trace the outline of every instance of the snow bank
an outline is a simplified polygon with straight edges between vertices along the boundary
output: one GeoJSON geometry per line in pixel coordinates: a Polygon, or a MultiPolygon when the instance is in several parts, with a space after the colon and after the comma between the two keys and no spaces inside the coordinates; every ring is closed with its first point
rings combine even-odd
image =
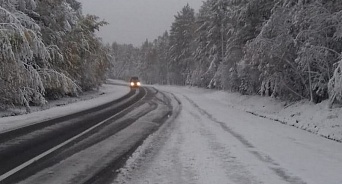
{"type": "Polygon", "coordinates": [[[231,106],[238,109],[243,110],[252,114],[269,119],[305,130],[342,143],[342,108],[328,109],[328,100],[318,104],[314,104],[306,100],[298,101],[300,102],[291,103],[283,102],[273,98],[257,96],[248,96],[235,93],[229,93],[220,91],[209,94],[213,98],[220,98],[227,102],[231,106]]]}
{"type": "MultiPolygon", "coordinates": [[[[227,106],[231,107],[251,113],[251,114],[269,119],[285,124],[299,128],[335,141],[342,142],[342,108],[328,109],[328,100],[318,104],[314,104],[306,100],[293,103],[284,102],[273,98],[260,96],[256,95],[252,96],[248,95],[242,95],[238,93],[232,93],[224,91],[218,91],[193,87],[181,87],[183,91],[188,91],[211,99],[217,103],[223,103],[227,106]]],[[[158,88],[174,91],[177,91],[177,87],[167,86],[158,86],[158,88]]]]}

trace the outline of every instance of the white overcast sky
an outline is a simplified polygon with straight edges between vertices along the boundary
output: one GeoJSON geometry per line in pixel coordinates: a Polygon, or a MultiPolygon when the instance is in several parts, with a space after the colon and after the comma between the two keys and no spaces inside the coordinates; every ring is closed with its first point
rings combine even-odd
{"type": "Polygon", "coordinates": [[[101,28],[97,35],[103,38],[104,43],[112,43],[115,41],[118,43],[132,44],[139,47],[146,39],[152,41],[159,36],[163,34],[165,30],[169,31],[175,15],[188,3],[195,11],[197,13],[204,0],[77,0],[82,3],[82,9],[84,14],[91,14],[99,16],[102,19],[104,19],[110,24],[101,28]]]}

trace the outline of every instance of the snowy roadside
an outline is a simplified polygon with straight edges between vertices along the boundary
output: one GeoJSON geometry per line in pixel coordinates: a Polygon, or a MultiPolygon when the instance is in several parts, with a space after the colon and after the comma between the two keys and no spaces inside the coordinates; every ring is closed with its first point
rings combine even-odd
{"type": "MultiPolygon", "coordinates": [[[[128,93],[130,89],[126,86],[107,84],[103,84],[98,91],[87,93],[78,97],[71,98],[65,98],[58,100],[50,102],[43,107],[35,108],[32,109],[33,113],[13,116],[3,117],[0,118],[0,133],[3,132],[20,127],[29,125],[35,123],[69,114],[77,112],[94,107],[98,106],[105,103],[119,98],[123,96],[128,93]]],[[[110,83],[123,83],[120,81],[110,80],[110,83]]]]}
{"type": "MultiPolygon", "coordinates": [[[[266,118],[285,124],[296,127],[303,130],[322,136],[335,141],[342,142],[342,108],[328,109],[328,103],[327,101],[317,104],[310,103],[309,101],[305,100],[290,104],[285,103],[278,100],[266,97],[256,96],[244,96],[239,94],[233,93],[226,93],[226,98],[230,100],[228,102],[236,108],[243,110],[252,114],[258,116],[266,118]]],[[[222,93],[221,91],[216,93],[222,93]]]]}
{"type": "MultiPolygon", "coordinates": [[[[302,101],[291,104],[287,104],[278,100],[272,98],[257,96],[249,96],[236,93],[230,93],[223,91],[217,91],[205,89],[190,87],[162,86],[157,86],[158,88],[167,90],[167,91],[180,89],[192,91],[197,91],[198,95],[202,95],[215,101],[237,109],[245,111],[255,115],[277,121],[281,123],[296,127],[313,133],[342,143],[342,108],[328,109],[327,106],[327,100],[319,104],[313,104],[307,101],[302,101]]],[[[41,112],[41,109],[34,109],[35,112],[29,114],[0,118],[0,132],[17,127],[24,126],[28,124],[64,115],[70,113],[79,111],[99,105],[120,97],[128,92],[129,88],[122,86],[116,86],[108,84],[104,84],[99,91],[82,96],[78,98],[67,98],[49,103],[41,112]]],[[[124,83],[121,81],[111,80],[115,83],[124,83]]]]}
{"type": "MultiPolygon", "coordinates": [[[[284,103],[271,98],[255,96],[248,96],[220,91],[188,87],[164,86],[154,86],[160,91],[173,93],[181,102],[182,111],[173,123],[167,124],[147,139],[144,143],[130,158],[122,169],[118,170],[118,177],[111,183],[115,184],[142,183],[194,183],[203,184],[212,183],[233,184],[288,183],[324,183],[341,184],[341,150],[340,143],[326,139],[308,132],[285,125],[266,118],[256,117],[245,112],[263,113],[270,117],[275,117],[279,119],[285,114],[281,109],[296,111],[299,107],[304,108],[300,113],[309,113],[315,110],[316,105],[305,106],[306,103],[300,102],[284,107],[284,103]]],[[[324,108],[318,108],[317,112],[325,113],[324,108]]],[[[338,124],[340,119],[336,118],[335,124],[338,124]]]]}
{"type": "Polygon", "coordinates": [[[183,90],[193,91],[197,91],[198,95],[212,100],[217,103],[222,103],[230,107],[248,112],[254,115],[272,120],[310,132],[327,138],[335,141],[342,142],[342,108],[328,109],[327,101],[317,104],[313,104],[308,101],[301,101],[291,104],[286,103],[269,97],[242,95],[238,93],[231,93],[223,91],[219,91],[189,87],[158,86],[158,88],[167,90],[168,91],[174,91],[178,88],[183,88],[183,90]]]}

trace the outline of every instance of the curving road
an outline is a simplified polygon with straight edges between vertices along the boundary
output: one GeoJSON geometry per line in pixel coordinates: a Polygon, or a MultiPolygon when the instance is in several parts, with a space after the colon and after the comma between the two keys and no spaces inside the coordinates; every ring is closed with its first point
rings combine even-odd
{"type": "Polygon", "coordinates": [[[37,122],[36,124],[10,131],[0,134],[0,183],[67,183],[71,181],[74,183],[105,183],[103,179],[115,177],[111,171],[120,168],[127,157],[141,144],[144,139],[158,128],[172,113],[171,98],[153,88],[144,87],[137,90],[131,90],[128,94],[121,98],[95,108],[90,109],[74,114],[43,122],[37,122]],[[53,170],[62,165],[61,170],[67,173],[51,174],[59,172],[53,170]],[[80,164],[68,164],[69,161],[76,158],[80,164]],[[101,148],[108,148],[101,151],[101,148]],[[116,145],[113,143],[119,141],[116,145]]]}
{"type": "MultiPolygon", "coordinates": [[[[52,147],[29,162],[27,166],[21,167],[15,166],[1,175],[0,183],[48,184],[105,184],[109,183],[122,184],[131,183],[135,184],[156,183],[205,184],[209,183],[228,184],[317,184],[325,183],[334,184],[342,184],[341,172],[342,168],[342,149],[341,144],[290,126],[274,121],[255,116],[232,105],[225,93],[202,89],[183,87],[157,86],[161,91],[154,88],[142,88],[132,96],[122,101],[124,105],[130,99],[136,98],[131,105],[121,109],[120,113],[114,113],[114,104],[109,106],[109,117],[103,117],[103,113],[90,111],[75,119],[79,120],[78,128],[88,123],[89,119],[99,114],[103,121],[98,121],[85,131],[82,131],[59,143],[51,144],[63,135],[74,131],[69,127],[77,120],[66,120],[53,125],[14,135],[9,139],[1,139],[0,155],[13,148],[18,148],[27,144],[27,149],[31,149],[32,140],[37,139],[43,142],[32,146],[32,150],[45,142],[52,147]]],[[[14,150],[7,159],[16,158],[16,154],[25,154],[14,150]]],[[[2,167],[7,160],[3,159],[0,163],[2,167]]]]}

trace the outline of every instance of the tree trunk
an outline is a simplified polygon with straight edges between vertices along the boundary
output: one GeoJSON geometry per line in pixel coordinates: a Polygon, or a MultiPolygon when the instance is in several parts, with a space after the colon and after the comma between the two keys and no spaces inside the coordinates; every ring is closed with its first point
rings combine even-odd
{"type": "Polygon", "coordinates": [[[311,76],[311,72],[310,61],[308,64],[309,78],[309,88],[310,98],[310,102],[314,102],[313,99],[312,85],[311,76]]]}

